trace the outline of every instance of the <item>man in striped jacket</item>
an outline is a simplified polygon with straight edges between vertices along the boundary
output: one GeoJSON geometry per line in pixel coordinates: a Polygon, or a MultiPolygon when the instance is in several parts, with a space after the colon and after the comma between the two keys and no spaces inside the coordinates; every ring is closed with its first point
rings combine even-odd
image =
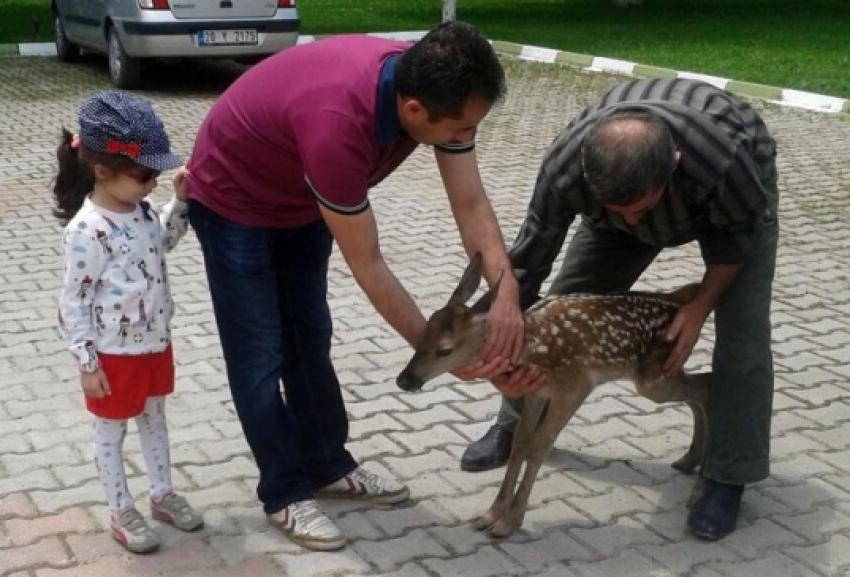
{"type": "MultiPolygon", "coordinates": [[[[773,380],[769,313],[777,243],[776,145],[753,107],[707,83],[684,79],[634,80],[615,86],[568,125],[554,141],[543,160],[528,213],[509,255],[519,283],[523,309],[534,302],[560,251],[570,225],[579,214],[581,219],[549,292],[555,295],[578,292],[609,293],[627,291],[663,248],[697,241],[706,268],[697,298],[680,309],[666,336],[675,343],[664,370],[672,374],[681,369],[694,347],[708,314],[715,312],[716,337],[708,418],[710,435],[702,471],[705,493],[691,508],[687,525],[696,536],[717,540],[734,530],[744,485],[767,477],[773,380]]],[[[493,468],[507,461],[513,428],[519,413],[518,401],[505,398],[495,425],[462,455],[462,469],[475,471],[493,468]]],[[[527,378],[504,375],[493,380],[507,398],[523,394],[527,378]]]]}

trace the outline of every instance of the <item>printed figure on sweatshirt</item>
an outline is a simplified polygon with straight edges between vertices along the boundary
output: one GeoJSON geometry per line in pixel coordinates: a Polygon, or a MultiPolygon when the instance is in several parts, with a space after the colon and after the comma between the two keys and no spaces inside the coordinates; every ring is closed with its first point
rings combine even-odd
{"type": "Polygon", "coordinates": [[[85,300],[93,284],[93,280],[90,277],[86,276],[78,283],[78,289],[75,295],[81,300],[85,300]]]}
{"type": "Polygon", "coordinates": [[[106,326],[103,320],[103,307],[100,305],[94,307],[95,317],[95,324],[98,335],[103,335],[103,330],[106,326]]]}
{"type": "Polygon", "coordinates": [[[184,168],[173,176],[175,195],[158,213],[146,198],[156,186],[160,171],[180,167],[180,160],[172,154],[163,125],[147,101],[119,91],[96,92],[82,104],[79,113],[79,136],[64,130],[57,152],[59,167],[53,189],[56,205],[54,213],[65,225],[63,240],[65,271],[59,306],[59,328],[78,365],[86,406],[93,415],[94,459],[110,510],[110,525],[113,537],[128,550],[139,554],[157,549],[160,540],[136,508],[127,484],[122,449],[129,418],[136,419],[149,482],[150,508],[153,518],[189,532],[201,528],[204,519],[173,489],[164,403],[174,384],[174,365],[168,324],[174,311],[162,254],[175,246],[188,227],[184,168]],[[153,323],[152,311],[157,311],[163,322],[153,323]]]}

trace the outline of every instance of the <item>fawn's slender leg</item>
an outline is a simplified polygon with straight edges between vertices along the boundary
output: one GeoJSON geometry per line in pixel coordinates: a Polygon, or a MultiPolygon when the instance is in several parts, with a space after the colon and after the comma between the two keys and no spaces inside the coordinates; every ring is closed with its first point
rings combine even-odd
{"type": "Polygon", "coordinates": [[[691,471],[702,462],[707,438],[707,430],[706,408],[711,377],[711,372],[689,374],[683,373],[675,377],[659,377],[654,379],[640,378],[636,379],[636,387],[639,394],[657,403],[674,402],[686,402],[691,408],[694,418],[694,429],[691,444],[687,453],[677,461],[672,464],[674,468],[687,473],[691,471]]]}
{"type": "Polygon", "coordinates": [[[706,415],[704,403],[693,401],[686,402],[691,409],[694,419],[694,424],[692,440],[691,444],[686,454],[676,461],[671,464],[672,467],[684,473],[691,473],[695,468],[701,464],[705,450],[705,445],[707,438],[705,433],[706,423],[706,415]]]}
{"type": "Polygon", "coordinates": [[[482,530],[491,527],[502,515],[513,500],[517,481],[522,464],[527,461],[532,437],[540,423],[540,417],[549,401],[544,397],[536,395],[529,395],[524,398],[522,415],[517,427],[512,444],[511,451],[504,476],[498,493],[489,510],[478,518],[474,524],[475,528],[482,530]]]}
{"type": "Polygon", "coordinates": [[[551,449],[556,437],[586,398],[592,389],[590,385],[579,389],[557,395],[551,399],[545,416],[530,440],[530,445],[526,447],[527,462],[523,477],[507,509],[491,528],[491,535],[504,538],[514,532],[521,524],[526,511],[529,497],[540,467],[551,449]]]}

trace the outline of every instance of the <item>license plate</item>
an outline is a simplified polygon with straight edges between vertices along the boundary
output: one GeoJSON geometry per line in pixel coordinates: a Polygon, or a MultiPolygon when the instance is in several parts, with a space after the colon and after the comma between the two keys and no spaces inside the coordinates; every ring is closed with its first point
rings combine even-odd
{"type": "Polygon", "coordinates": [[[197,42],[199,46],[221,46],[244,45],[257,45],[258,41],[257,31],[254,29],[238,29],[236,30],[204,30],[197,32],[197,42]]]}

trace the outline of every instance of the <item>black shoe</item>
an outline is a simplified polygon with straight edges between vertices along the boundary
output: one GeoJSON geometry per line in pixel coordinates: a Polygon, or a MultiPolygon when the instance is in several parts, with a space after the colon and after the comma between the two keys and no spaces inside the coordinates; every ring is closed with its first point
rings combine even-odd
{"type": "Polygon", "coordinates": [[[461,457],[461,469],[465,471],[478,472],[492,469],[502,466],[507,462],[510,452],[513,436],[513,432],[504,428],[498,424],[494,424],[485,434],[482,438],[468,446],[461,457]]]}
{"type": "Polygon", "coordinates": [[[733,532],[736,526],[744,486],[721,483],[708,479],[704,479],[704,487],[701,497],[692,504],[688,517],[687,524],[692,534],[702,539],[714,541],[722,538],[733,532]]]}

